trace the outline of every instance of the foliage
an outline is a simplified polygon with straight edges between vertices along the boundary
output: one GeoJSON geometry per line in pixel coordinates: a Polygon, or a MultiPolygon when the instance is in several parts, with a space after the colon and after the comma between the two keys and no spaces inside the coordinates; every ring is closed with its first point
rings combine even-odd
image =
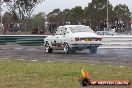
{"type": "Polygon", "coordinates": [[[117,5],[116,5],[114,9],[115,16],[118,18],[122,18],[124,20],[129,18],[131,14],[129,10],[128,5],[127,7],[124,3],[123,5],[121,4],[117,5]]]}
{"type": "MultiPolygon", "coordinates": [[[[85,23],[87,25],[88,25],[94,29],[95,27],[99,27],[101,24],[101,22],[105,20],[106,22],[107,14],[107,0],[92,0],[92,2],[88,4],[88,6],[83,9],[81,6],[77,6],[71,9],[64,9],[62,12],[59,8],[55,9],[48,14],[46,20],[45,17],[46,17],[44,13],[40,12],[40,13],[35,15],[31,17],[32,12],[36,6],[44,0],[11,0],[10,2],[6,2],[8,7],[8,9],[12,15],[12,19],[10,19],[10,20],[17,21],[18,21],[20,17],[20,19],[25,19],[25,22],[27,22],[28,29],[30,30],[35,27],[38,27],[40,30],[43,26],[43,24],[45,20],[49,21],[50,22],[55,22],[59,25],[64,23],[66,22],[70,22],[72,24],[77,24],[78,22],[85,23]],[[31,19],[26,19],[27,17],[31,19]]],[[[123,22],[127,23],[131,14],[131,13],[128,7],[124,4],[120,4],[113,7],[108,0],[108,3],[109,21],[110,23],[114,22],[115,19],[120,19],[120,17],[123,21],[123,22]]],[[[7,22],[5,19],[8,18],[7,15],[5,14],[6,16],[3,16],[4,21],[7,22]]],[[[9,19],[8,19],[8,23],[9,21],[9,19]]]]}
{"type": "Polygon", "coordinates": [[[71,10],[69,9],[65,9],[62,11],[63,21],[62,19],[63,23],[65,21],[68,21],[66,22],[70,21],[71,10]]]}
{"type": "MultiPolygon", "coordinates": [[[[92,22],[92,27],[99,26],[101,21],[102,20],[106,20],[107,16],[107,0],[92,0],[91,4],[90,2],[87,8],[86,6],[83,10],[81,6],[77,6],[71,9],[66,9],[62,11],[59,10],[61,9],[56,9],[49,13],[48,15],[48,19],[53,22],[64,22],[69,21],[73,24],[77,24],[79,20],[82,24],[83,21],[86,21],[88,23],[89,27],[92,22]]],[[[120,4],[114,7],[110,4],[109,0],[108,2],[109,22],[112,22],[116,19],[122,18],[123,22],[129,21],[128,20],[128,18],[130,15],[131,14],[128,8],[128,6],[120,4]]]]}
{"type": "Polygon", "coordinates": [[[44,0],[11,0],[8,2],[6,2],[8,9],[12,14],[13,12],[13,15],[18,15],[20,19],[26,19],[24,18],[30,17],[34,9],[37,5],[43,1],[44,0]]]}
{"type": "Polygon", "coordinates": [[[46,14],[43,12],[41,12],[35,15],[31,18],[32,22],[32,28],[38,28],[39,31],[44,29],[44,25],[45,19],[46,14]]]}
{"type": "Polygon", "coordinates": [[[76,7],[71,9],[71,13],[70,18],[72,23],[75,22],[79,22],[77,21],[81,22],[83,18],[83,10],[81,6],[76,6],[76,7]]]}
{"type": "Polygon", "coordinates": [[[52,22],[55,21],[53,22],[61,21],[60,17],[62,17],[62,15],[60,9],[54,9],[53,11],[48,14],[48,21],[52,22]]]}
{"type": "Polygon", "coordinates": [[[11,13],[9,12],[5,12],[3,16],[3,24],[10,24],[13,18],[11,13]]]}

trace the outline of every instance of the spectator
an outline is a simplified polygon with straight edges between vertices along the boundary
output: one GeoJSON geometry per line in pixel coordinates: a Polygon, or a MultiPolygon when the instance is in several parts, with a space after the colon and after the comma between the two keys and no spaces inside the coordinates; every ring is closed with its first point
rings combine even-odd
{"type": "Polygon", "coordinates": [[[38,28],[34,28],[33,30],[32,28],[32,34],[38,34],[38,28]]]}
{"type": "Polygon", "coordinates": [[[120,18],[118,22],[118,28],[120,32],[124,32],[124,25],[122,19],[120,18]]]}
{"type": "Polygon", "coordinates": [[[0,31],[3,31],[4,29],[4,25],[3,24],[1,25],[0,23],[1,28],[0,26],[0,31]]]}
{"type": "Polygon", "coordinates": [[[19,32],[20,32],[20,25],[17,21],[16,26],[16,31],[19,32]]]}
{"type": "Polygon", "coordinates": [[[105,19],[103,23],[104,27],[104,31],[108,31],[107,28],[107,21],[105,19]]]}
{"type": "Polygon", "coordinates": [[[44,26],[43,25],[40,31],[40,34],[44,34],[45,32],[44,26]]]}
{"type": "Polygon", "coordinates": [[[123,22],[121,18],[120,18],[118,22],[118,24],[123,24],[123,22]]]}
{"type": "Polygon", "coordinates": [[[49,27],[49,22],[47,20],[45,23],[45,30],[48,31],[49,27]]]}
{"type": "Polygon", "coordinates": [[[107,21],[105,20],[103,21],[102,19],[101,22],[100,31],[107,31],[107,21]]]}
{"type": "Polygon", "coordinates": [[[10,27],[10,32],[14,32],[13,22],[12,24],[11,22],[10,27]]]}
{"type": "Polygon", "coordinates": [[[95,30],[95,32],[99,30],[98,27],[99,26],[95,26],[94,32],[95,30]]]}
{"type": "Polygon", "coordinates": [[[69,20],[68,23],[69,26],[71,24],[69,20]]]}
{"type": "Polygon", "coordinates": [[[115,28],[117,28],[118,24],[118,20],[115,19],[113,26],[115,28]]]}
{"type": "Polygon", "coordinates": [[[81,22],[79,21],[76,23],[79,25],[81,25],[81,22]]]}
{"type": "Polygon", "coordinates": [[[103,31],[104,27],[103,19],[102,21],[101,19],[100,30],[101,31],[103,31]]]}
{"type": "Polygon", "coordinates": [[[3,31],[5,35],[8,30],[8,25],[4,25],[4,29],[3,30],[5,31],[3,31]]]}

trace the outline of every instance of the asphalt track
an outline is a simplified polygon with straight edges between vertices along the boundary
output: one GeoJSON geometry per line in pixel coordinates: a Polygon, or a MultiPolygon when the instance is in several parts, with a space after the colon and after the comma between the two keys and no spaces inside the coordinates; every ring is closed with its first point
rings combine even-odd
{"type": "Polygon", "coordinates": [[[85,51],[78,52],[75,54],[64,54],[63,51],[59,50],[60,51],[54,51],[53,53],[49,54],[50,53],[45,53],[43,46],[27,46],[11,45],[0,45],[0,58],[3,59],[11,59],[28,60],[32,60],[36,61],[34,60],[51,61],[55,61],[72,62],[70,63],[75,62],[93,64],[103,64],[114,65],[125,66],[129,66],[131,65],[132,67],[132,49],[105,49],[99,48],[97,54],[93,55],[94,54],[90,54],[88,50],[83,50],[85,51]]]}

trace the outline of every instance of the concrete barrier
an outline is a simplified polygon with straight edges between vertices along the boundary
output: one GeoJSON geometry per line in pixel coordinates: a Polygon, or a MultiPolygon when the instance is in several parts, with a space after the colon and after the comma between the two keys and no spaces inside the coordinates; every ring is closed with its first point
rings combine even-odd
{"type": "MultiPolygon", "coordinates": [[[[50,36],[48,35],[0,35],[0,44],[4,44],[11,43],[19,44],[28,45],[26,44],[31,45],[29,44],[33,45],[31,44],[39,45],[43,45],[43,40],[46,36],[50,36]]],[[[102,44],[104,44],[99,47],[100,48],[132,48],[132,36],[128,35],[117,35],[115,36],[102,36],[102,44]]]]}
{"type": "Polygon", "coordinates": [[[47,35],[0,35],[0,45],[1,45],[5,44],[3,45],[10,44],[14,44],[27,45],[43,45],[43,42],[45,41],[43,41],[46,36],[49,36],[47,35]]]}
{"type": "Polygon", "coordinates": [[[99,47],[101,48],[132,48],[132,36],[130,35],[119,35],[117,36],[102,36],[102,44],[104,44],[99,47]]]}

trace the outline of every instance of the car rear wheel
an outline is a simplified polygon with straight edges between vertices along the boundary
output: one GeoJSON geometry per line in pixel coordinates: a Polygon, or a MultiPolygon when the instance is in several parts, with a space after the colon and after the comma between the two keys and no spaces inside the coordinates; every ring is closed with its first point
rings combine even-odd
{"type": "Polygon", "coordinates": [[[97,52],[97,47],[95,45],[94,47],[90,47],[89,50],[91,54],[96,54],[97,52]]]}
{"type": "Polygon", "coordinates": [[[72,53],[76,53],[77,52],[76,47],[75,49],[74,47],[70,49],[71,54],[72,53]]]}
{"type": "Polygon", "coordinates": [[[68,54],[70,51],[70,49],[68,43],[64,43],[64,53],[68,54]]]}

